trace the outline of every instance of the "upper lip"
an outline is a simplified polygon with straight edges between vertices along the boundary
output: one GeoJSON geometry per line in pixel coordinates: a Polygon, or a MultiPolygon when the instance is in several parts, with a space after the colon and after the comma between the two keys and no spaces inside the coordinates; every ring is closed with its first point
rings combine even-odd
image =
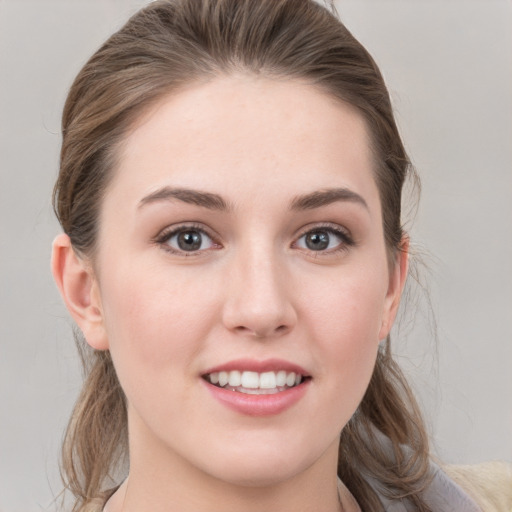
{"type": "Polygon", "coordinates": [[[294,372],[305,377],[309,375],[305,369],[299,365],[285,360],[279,359],[253,360],[255,359],[237,359],[212,367],[201,373],[205,375],[216,372],[237,370],[242,371],[251,371],[261,373],[272,371],[278,371],[283,370],[289,372],[294,372]]]}

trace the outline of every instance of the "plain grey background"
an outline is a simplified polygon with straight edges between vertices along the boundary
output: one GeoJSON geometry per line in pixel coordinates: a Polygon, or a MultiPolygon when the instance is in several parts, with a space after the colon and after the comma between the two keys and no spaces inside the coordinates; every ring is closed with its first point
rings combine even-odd
{"type": "MultiPolygon", "coordinates": [[[[337,4],[342,19],[375,57],[386,77],[405,142],[423,181],[422,202],[411,232],[417,248],[428,248],[432,308],[438,324],[438,344],[434,340],[429,309],[423,298],[418,309],[409,304],[408,313],[417,320],[412,327],[404,320],[396,349],[421,398],[433,436],[435,451],[447,462],[472,463],[497,458],[512,461],[512,97],[512,2],[508,0],[340,0],[337,4]]],[[[58,165],[60,115],[66,91],[85,59],[144,1],[140,0],[0,0],[0,483],[0,512],[29,512],[52,509],[51,500],[60,490],[57,461],[62,432],[80,384],[80,373],[71,334],[71,324],[49,273],[50,243],[59,230],[51,210],[50,196],[58,165]]]]}

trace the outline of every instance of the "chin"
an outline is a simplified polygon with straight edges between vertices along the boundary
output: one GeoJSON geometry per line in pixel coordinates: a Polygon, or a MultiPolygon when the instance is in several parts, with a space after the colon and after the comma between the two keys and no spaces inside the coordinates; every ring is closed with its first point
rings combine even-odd
{"type": "Polygon", "coordinates": [[[299,448],[284,451],[270,450],[259,450],[255,453],[241,450],[236,453],[226,454],[227,456],[222,458],[222,467],[210,467],[207,471],[213,476],[231,485],[256,488],[260,487],[271,487],[284,482],[305,471],[314,465],[315,461],[321,457],[312,453],[306,454],[299,448]]]}
{"type": "Polygon", "coordinates": [[[297,474],[301,472],[301,468],[282,467],[278,469],[270,467],[270,464],[264,464],[259,466],[243,467],[235,471],[219,471],[218,478],[231,485],[239,487],[249,487],[253,488],[272,487],[288,480],[297,474]]]}

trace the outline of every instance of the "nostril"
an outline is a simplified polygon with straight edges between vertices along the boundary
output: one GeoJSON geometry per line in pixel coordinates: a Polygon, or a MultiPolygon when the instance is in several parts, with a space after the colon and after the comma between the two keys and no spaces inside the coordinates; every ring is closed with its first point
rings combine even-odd
{"type": "Polygon", "coordinates": [[[272,328],[268,329],[263,328],[261,329],[253,329],[249,327],[242,325],[235,327],[235,331],[241,334],[245,334],[252,335],[257,338],[262,338],[271,337],[277,335],[283,334],[287,332],[289,328],[287,325],[283,324],[273,329],[272,328]]]}
{"type": "Polygon", "coordinates": [[[268,337],[272,337],[277,335],[281,335],[285,333],[289,330],[289,326],[283,324],[273,329],[264,330],[260,330],[250,331],[253,332],[258,337],[263,338],[268,337]]]}
{"type": "Polygon", "coordinates": [[[234,329],[238,332],[243,333],[248,333],[252,332],[251,329],[248,328],[244,326],[238,326],[234,329]]]}

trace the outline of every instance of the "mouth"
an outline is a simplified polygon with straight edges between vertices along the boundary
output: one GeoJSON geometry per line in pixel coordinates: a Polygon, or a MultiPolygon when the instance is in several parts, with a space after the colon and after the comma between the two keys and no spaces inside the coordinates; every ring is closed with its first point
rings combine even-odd
{"type": "Polygon", "coordinates": [[[256,417],[267,417],[280,414],[298,404],[307,394],[312,377],[301,366],[282,359],[269,359],[262,361],[251,359],[238,359],[207,369],[201,376],[203,382],[210,393],[218,402],[239,414],[256,417]]]}
{"type": "Polygon", "coordinates": [[[201,376],[204,380],[216,387],[235,392],[253,395],[268,395],[280,393],[296,387],[310,379],[310,377],[297,372],[284,370],[260,372],[243,370],[233,370],[229,371],[215,371],[201,376]]]}

